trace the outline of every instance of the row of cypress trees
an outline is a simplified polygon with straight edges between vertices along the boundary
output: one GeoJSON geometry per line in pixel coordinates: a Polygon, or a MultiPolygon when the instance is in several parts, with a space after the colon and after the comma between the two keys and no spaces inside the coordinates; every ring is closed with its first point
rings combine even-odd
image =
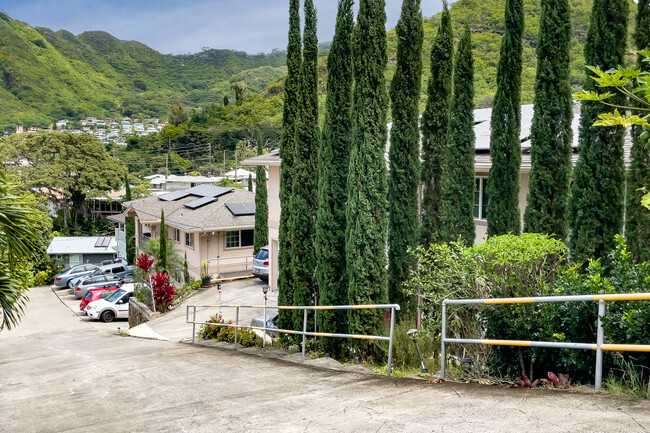
{"type": "MultiPolygon", "coordinates": [[[[322,135],[318,129],[316,16],[312,0],[304,0],[305,22],[302,53],[300,31],[299,0],[291,0],[287,59],[288,73],[285,89],[282,139],[280,151],[282,162],[280,198],[282,210],[279,231],[279,305],[289,305],[382,303],[387,301],[386,280],[386,197],[388,188],[384,154],[387,132],[386,122],[388,102],[384,74],[386,65],[385,0],[360,0],[356,27],[352,12],[353,0],[339,0],[336,31],[328,59],[328,81],[325,119],[322,135]]],[[[334,311],[321,313],[319,324],[325,332],[371,333],[379,325],[379,312],[357,311],[350,313],[334,311]]],[[[302,316],[282,311],[279,318],[279,326],[286,329],[302,327],[302,316]]],[[[412,6],[419,12],[419,0],[411,0],[412,6]]]]}
{"type": "MultiPolygon", "coordinates": [[[[572,33],[569,2],[565,0],[542,0],[533,121],[531,129],[531,173],[524,222],[524,231],[552,234],[561,239],[568,239],[571,261],[580,264],[594,258],[606,257],[613,247],[615,235],[623,230],[625,171],[623,146],[625,130],[621,127],[609,128],[592,126],[599,114],[609,111],[608,107],[597,102],[582,101],[579,131],[578,159],[571,184],[572,128],[572,100],[569,79],[569,55],[572,33]]],[[[492,160],[487,189],[489,198],[487,208],[488,236],[519,232],[521,226],[518,202],[521,157],[520,136],[520,87],[523,20],[523,5],[521,0],[507,0],[505,12],[506,29],[503,37],[497,74],[497,87],[491,119],[490,155],[492,160]]],[[[629,3],[625,0],[594,0],[585,49],[585,63],[607,71],[625,64],[629,3]]],[[[640,204],[641,189],[650,182],[650,161],[647,150],[638,138],[640,131],[632,131],[634,141],[628,187],[626,232],[631,251],[638,261],[650,260],[650,216],[640,204]]],[[[648,0],[639,1],[635,39],[637,49],[647,49],[650,44],[649,25],[650,17],[648,0]]],[[[587,76],[583,85],[586,90],[596,90],[596,83],[587,76]]],[[[621,95],[609,101],[615,104],[626,105],[621,95]]]]}
{"type": "MultiPolygon", "coordinates": [[[[322,135],[318,129],[316,16],[312,0],[305,0],[305,27],[301,50],[299,0],[291,0],[281,155],[282,160],[279,271],[279,305],[382,303],[389,299],[412,309],[402,287],[413,264],[406,251],[419,243],[446,242],[460,238],[467,244],[474,243],[475,229],[472,212],[474,196],[473,64],[470,29],[465,28],[454,57],[451,19],[447,4],[431,52],[431,78],[427,86],[428,98],[419,130],[418,107],[421,75],[422,19],[419,0],[404,0],[397,30],[397,67],[390,89],[392,116],[390,155],[391,177],[388,181],[384,156],[387,135],[386,118],[388,103],[384,74],[386,63],[385,0],[360,0],[356,27],[352,12],[353,0],[339,0],[336,30],[328,58],[327,97],[322,135]],[[421,225],[417,207],[418,183],[422,181],[421,225]],[[422,132],[422,165],[419,160],[419,136],[422,132]],[[386,249],[388,245],[388,277],[386,281],[386,249]]],[[[572,106],[569,80],[569,51],[572,33],[569,0],[542,0],[531,152],[530,191],[524,221],[524,231],[554,234],[560,239],[570,235],[571,256],[578,262],[605,254],[622,222],[622,131],[591,127],[603,107],[588,103],[582,104],[579,159],[571,192],[573,197],[567,213],[571,176],[572,106]]],[[[491,168],[488,180],[488,235],[521,232],[519,201],[523,4],[522,0],[506,0],[505,27],[497,73],[497,88],[491,121],[491,168]]],[[[626,0],[595,0],[586,49],[587,63],[606,69],[623,63],[627,9],[626,0]]],[[[328,332],[368,333],[380,322],[376,312],[321,312],[317,326],[328,332]]],[[[648,161],[640,161],[633,175],[638,185],[646,184],[650,174],[648,161]]],[[[303,318],[281,313],[279,325],[284,328],[301,325],[303,318]]],[[[639,1],[639,22],[648,22],[648,0],[639,1]]],[[[648,46],[647,34],[637,34],[637,47],[648,46]]],[[[647,222],[630,220],[636,231],[648,228],[647,222]]]]}

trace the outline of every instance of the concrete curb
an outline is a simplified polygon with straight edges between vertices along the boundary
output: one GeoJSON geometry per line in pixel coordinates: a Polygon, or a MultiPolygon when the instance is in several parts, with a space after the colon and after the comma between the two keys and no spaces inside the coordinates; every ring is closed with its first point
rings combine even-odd
{"type": "Polygon", "coordinates": [[[152,339],[166,341],[170,341],[170,339],[159,334],[149,327],[145,322],[139,325],[128,329],[126,332],[129,336],[139,338],[152,339]]]}

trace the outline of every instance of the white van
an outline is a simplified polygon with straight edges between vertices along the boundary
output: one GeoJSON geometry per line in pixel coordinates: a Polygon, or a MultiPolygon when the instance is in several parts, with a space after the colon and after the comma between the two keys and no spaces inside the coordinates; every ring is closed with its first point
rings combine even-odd
{"type": "Polygon", "coordinates": [[[98,319],[104,322],[110,322],[117,318],[128,318],[129,314],[129,299],[134,296],[135,284],[133,283],[127,283],[114,293],[105,299],[101,299],[89,303],[85,309],[86,314],[91,317],[98,319]]]}

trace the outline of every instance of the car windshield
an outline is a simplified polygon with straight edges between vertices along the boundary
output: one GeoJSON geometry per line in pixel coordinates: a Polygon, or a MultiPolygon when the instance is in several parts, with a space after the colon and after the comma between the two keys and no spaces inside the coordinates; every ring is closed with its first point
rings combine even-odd
{"type": "Polygon", "coordinates": [[[89,292],[88,291],[84,297],[86,299],[91,299],[93,295],[93,293],[89,292]]]}
{"type": "Polygon", "coordinates": [[[125,290],[119,290],[109,297],[107,299],[108,302],[113,302],[120,298],[125,292],[125,290]]]}
{"type": "Polygon", "coordinates": [[[260,260],[264,260],[268,259],[268,254],[269,256],[268,250],[263,249],[259,251],[256,257],[256,259],[260,260]]]}

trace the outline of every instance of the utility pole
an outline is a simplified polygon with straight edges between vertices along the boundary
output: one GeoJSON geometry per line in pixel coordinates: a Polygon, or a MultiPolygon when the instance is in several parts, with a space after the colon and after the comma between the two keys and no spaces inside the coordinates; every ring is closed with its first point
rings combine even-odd
{"type": "Polygon", "coordinates": [[[212,145],[211,143],[207,144],[209,145],[209,173],[211,177],[212,175],[212,145]]]}
{"type": "Polygon", "coordinates": [[[171,152],[171,140],[168,140],[168,151],[166,157],[166,181],[169,175],[169,156],[171,152]]]}
{"type": "Polygon", "coordinates": [[[226,150],[224,150],[223,155],[223,161],[224,169],[222,175],[222,177],[225,177],[226,169],[226,150]]]}

